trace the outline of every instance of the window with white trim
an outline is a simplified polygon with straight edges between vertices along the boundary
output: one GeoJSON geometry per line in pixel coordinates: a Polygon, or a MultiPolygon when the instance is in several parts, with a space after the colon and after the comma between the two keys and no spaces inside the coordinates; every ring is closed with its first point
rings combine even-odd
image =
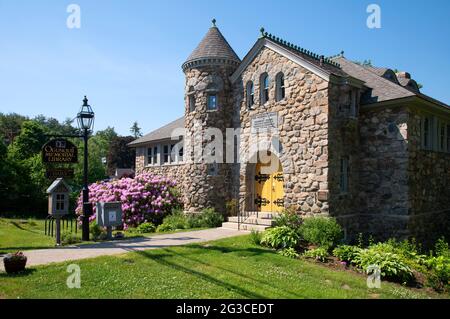
{"type": "Polygon", "coordinates": [[[426,116],[422,118],[421,128],[422,136],[421,135],[422,141],[421,140],[422,146],[422,148],[426,150],[430,150],[433,148],[432,145],[432,131],[433,133],[432,126],[432,118],[428,116],[426,116]]]}
{"type": "Polygon", "coordinates": [[[159,154],[157,145],[155,145],[147,148],[147,152],[146,165],[157,165],[158,163],[158,154],[159,154]]]}
{"type": "Polygon", "coordinates": [[[450,153],[450,123],[449,123],[447,124],[446,125],[446,151],[450,153]]]}
{"type": "Polygon", "coordinates": [[[170,162],[170,156],[169,145],[163,145],[163,157],[162,155],[163,160],[163,164],[169,164],[170,162]]]}
{"type": "Polygon", "coordinates": [[[439,120],[438,131],[438,147],[439,151],[444,152],[446,151],[446,125],[444,122],[440,121],[439,120]]]}

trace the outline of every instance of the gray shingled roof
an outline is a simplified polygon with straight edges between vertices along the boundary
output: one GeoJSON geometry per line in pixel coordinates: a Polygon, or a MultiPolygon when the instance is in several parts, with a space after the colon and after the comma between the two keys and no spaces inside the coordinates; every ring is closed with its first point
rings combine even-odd
{"type": "Polygon", "coordinates": [[[145,144],[152,141],[157,141],[167,139],[171,139],[172,133],[175,129],[180,128],[185,128],[185,117],[182,117],[142,137],[128,144],[130,146],[138,146],[142,144],[145,144]]]}
{"type": "MultiPolygon", "coordinates": [[[[370,89],[369,93],[363,97],[362,104],[368,104],[408,97],[416,95],[409,90],[383,77],[363,66],[357,64],[342,57],[338,57],[334,59],[341,65],[342,70],[348,74],[365,82],[365,85],[370,89]]],[[[376,68],[380,71],[384,69],[376,68]]]]}
{"type": "Polygon", "coordinates": [[[209,30],[195,50],[191,54],[188,58],[186,62],[188,62],[199,59],[208,58],[223,58],[235,61],[240,62],[239,58],[217,27],[213,25],[209,30]]]}

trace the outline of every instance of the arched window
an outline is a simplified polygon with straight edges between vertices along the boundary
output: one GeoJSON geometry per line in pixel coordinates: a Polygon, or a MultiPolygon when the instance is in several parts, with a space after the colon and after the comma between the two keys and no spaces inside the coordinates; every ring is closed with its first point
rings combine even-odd
{"type": "Polygon", "coordinates": [[[261,105],[265,104],[269,99],[269,77],[267,73],[265,73],[261,75],[260,82],[260,95],[261,95],[260,99],[261,105]]]}
{"type": "Polygon", "coordinates": [[[284,74],[281,72],[277,74],[276,79],[276,100],[277,102],[280,101],[285,98],[285,89],[284,74]]]}
{"type": "Polygon", "coordinates": [[[195,109],[195,96],[194,87],[192,86],[190,86],[188,94],[189,104],[189,112],[193,112],[195,109]]]}
{"type": "Polygon", "coordinates": [[[254,103],[254,85],[252,81],[249,81],[247,84],[246,92],[247,94],[247,106],[250,110],[253,107],[254,103]]]}

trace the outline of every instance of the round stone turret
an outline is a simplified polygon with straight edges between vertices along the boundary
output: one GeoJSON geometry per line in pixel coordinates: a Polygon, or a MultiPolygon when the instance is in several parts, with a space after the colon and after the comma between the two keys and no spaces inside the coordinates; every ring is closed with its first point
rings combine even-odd
{"type": "Polygon", "coordinates": [[[203,209],[211,207],[221,212],[225,212],[225,202],[231,199],[231,170],[232,164],[225,163],[225,143],[215,144],[212,140],[225,142],[227,128],[232,128],[233,120],[232,86],[229,79],[230,75],[236,70],[240,63],[239,58],[218,29],[213,19],[213,24],[197,47],[188,58],[182,67],[186,76],[185,95],[185,126],[188,137],[185,141],[186,155],[193,159],[186,164],[186,174],[192,181],[189,186],[185,210],[191,212],[199,212],[203,209]],[[212,151],[213,156],[211,156],[211,145],[217,145],[218,149],[212,151]],[[222,136],[216,136],[219,131],[222,136]]]}

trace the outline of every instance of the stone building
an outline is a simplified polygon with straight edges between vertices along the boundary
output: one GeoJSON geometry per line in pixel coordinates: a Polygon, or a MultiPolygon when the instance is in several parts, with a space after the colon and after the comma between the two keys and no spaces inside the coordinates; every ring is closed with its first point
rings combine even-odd
{"type": "Polygon", "coordinates": [[[391,69],[357,64],[345,58],[343,53],[329,58],[316,54],[261,30],[261,36],[241,61],[214,23],[181,68],[186,75],[185,96],[185,116],[131,143],[136,150],[136,173],[144,171],[171,176],[177,180],[182,193],[186,211],[194,214],[207,206],[226,213],[226,203],[235,198],[242,214],[253,212],[272,213],[290,207],[305,215],[321,214],[336,217],[349,236],[361,232],[381,237],[410,235],[429,238],[449,233],[450,195],[450,107],[444,103],[422,94],[416,81],[406,72],[395,72],[391,69]]]}

